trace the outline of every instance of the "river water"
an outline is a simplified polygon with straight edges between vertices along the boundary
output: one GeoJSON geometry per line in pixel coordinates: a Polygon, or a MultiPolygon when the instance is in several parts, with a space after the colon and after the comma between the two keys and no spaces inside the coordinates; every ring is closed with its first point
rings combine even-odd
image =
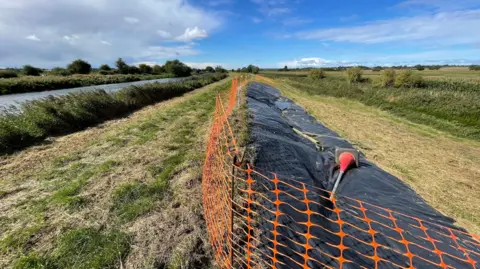
{"type": "Polygon", "coordinates": [[[123,83],[113,84],[97,85],[91,86],[57,90],[38,92],[33,92],[17,94],[5,95],[0,95],[0,108],[7,108],[13,106],[18,108],[21,103],[28,101],[45,98],[51,95],[56,96],[65,95],[71,93],[83,91],[91,91],[97,89],[102,89],[108,92],[114,92],[130,86],[138,86],[150,83],[159,82],[157,83],[179,82],[188,78],[166,78],[164,79],[160,79],[139,81],[123,83]]]}

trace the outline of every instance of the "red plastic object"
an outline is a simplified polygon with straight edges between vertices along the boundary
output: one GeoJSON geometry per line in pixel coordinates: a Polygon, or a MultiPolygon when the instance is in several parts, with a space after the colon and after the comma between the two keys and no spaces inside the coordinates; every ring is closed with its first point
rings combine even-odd
{"type": "Polygon", "coordinates": [[[339,157],[340,166],[340,170],[341,172],[345,172],[348,168],[356,163],[356,161],[354,155],[348,152],[343,152],[339,157]]]}

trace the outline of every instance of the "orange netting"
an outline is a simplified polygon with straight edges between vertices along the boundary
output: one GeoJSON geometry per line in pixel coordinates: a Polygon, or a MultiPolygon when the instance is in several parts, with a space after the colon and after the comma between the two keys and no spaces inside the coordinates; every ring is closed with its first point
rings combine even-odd
{"type": "Polygon", "coordinates": [[[340,196],[330,200],[330,191],[311,186],[293,179],[282,179],[267,171],[258,172],[249,164],[241,163],[237,158],[239,151],[229,120],[230,115],[236,106],[240,86],[245,85],[245,81],[241,82],[236,77],[232,82],[228,105],[225,107],[219,95],[216,100],[216,107],[203,170],[203,204],[208,233],[216,261],[221,268],[426,268],[480,268],[480,238],[454,227],[446,227],[430,221],[407,215],[351,198],[340,196]]]}

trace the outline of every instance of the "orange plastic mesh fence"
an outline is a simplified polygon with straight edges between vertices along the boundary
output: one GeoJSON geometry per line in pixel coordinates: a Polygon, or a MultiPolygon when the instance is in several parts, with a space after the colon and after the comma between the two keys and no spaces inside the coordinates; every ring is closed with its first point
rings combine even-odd
{"type": "Polygon", "coordinates": [[[339,196],[330,200],[330,192],[292,179],[282,179],[267,171],[258,172],[251,165],[239,163],[236,157],[240,154],[229,120],[229,116],[236,106],[239,86],[245,86],[245,81],[234,78],[232,84],[228,103],[225,107],[219,95],[217,95],[215,112],[203,170],[203,207],[209,237],[217,264],[222,268],[426,268],[480,268],[480,237],[452,227],[448,227],[397,212],[378,206],[347,197],[339,196]]]}

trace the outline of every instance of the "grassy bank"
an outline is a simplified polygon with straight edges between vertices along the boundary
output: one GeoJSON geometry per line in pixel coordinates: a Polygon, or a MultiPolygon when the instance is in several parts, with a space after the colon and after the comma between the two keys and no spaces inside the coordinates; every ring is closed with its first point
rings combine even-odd
{"type": "Polygon", "coordinates": [[[415,123],[405,118],[380,109],[374,106],[367,106],[358,101],[318,94],[314,91],[307,91],[302,87],[296,88],[288,80],[267,78],[267,82],[281,90],[282,94],[292,99],[324,124],[348,140],[370,160],[407,183],[431,205],[445,214],[456,219],[458,225],[466,228],[472,233],[480,234],[480,197],[476,194],[480,193],[480,181],[476,180],[480,177],[480,142],[467,139],[459,139],[429,126],[415,123]]]}
{"type": "MultiPolygon", "coordinates": [[[[370,106],[374,106],[417,123],[425,124],[459,137],[480,140],[480,83],[463,81],[426,81],[425,88],[381,88],[373,87],[371,83],[362,83],[354,84],[348,83],[344,77],[332,77],[327,75],[326,79],[314,80],[304,77],[280,77],[283,83],[312,95],[320,95],[355,100],[370,106]]],[[[277,75],[270,75],[271,78],[277,75]]]]}
{"type": "Polygon", "coordinates": [[[22,148],[43,140],[49,136],[66,134],[86,128],[110,119],[116,118],[138,109],[185,93],[225,78],[226,74],[215,74],[211,75],[193,78],[183,82],[167,83],[153,83],[137,87],[133,86],[126,88],[114,93],[107,93],[101,90],[79,93],[73,93],[68,95],[39,100],[26,103],[21,106],[21,111],[6,111],[0,115],[0,154],[22,148]]]}
{"type": "Polygon", "coordinates": [[[171,74],[162,74],[160,75],[83,75],[61,76],[25,76],[16,78],[0,79],[0,95],[21,93],[34,92],[80,87],[96,85],[121,83],[128,82],[175,77],[171,74]]]}
{"type": "Polygon", "coordinates": [[[182,96],[141,109],[128,117],[107,122],[99,126],[55,139],[49,144],[29,148],[9,156],[0,157],[0,176],[2,180],[2,192],[0,196],[0,268],[175,268],[211,268],[210,250],[202,217],[201,198],[201,172],[204,156],[205,144],[215,103],[215,93],[227,93],[230,86],[229,81],[220,81],[182,96]]]}

